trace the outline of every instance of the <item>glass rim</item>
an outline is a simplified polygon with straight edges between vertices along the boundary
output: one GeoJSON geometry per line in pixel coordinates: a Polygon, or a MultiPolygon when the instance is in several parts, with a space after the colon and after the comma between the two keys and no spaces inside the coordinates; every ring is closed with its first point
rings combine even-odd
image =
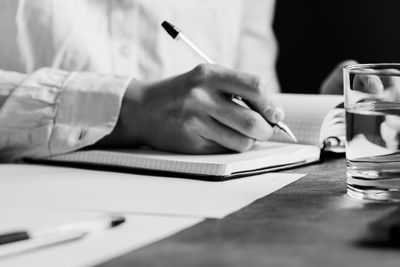
{"type": "Polygon", "coordinates": [[[363,63],[359,64],[351,64],[343,67],[343,70],[349,73],[362,74],[370,74],[391,75],[400,76],[400,63],[363,63]],[[399,73],[395,73],[387,69],[395,69],[399,70],[399,73]]]}

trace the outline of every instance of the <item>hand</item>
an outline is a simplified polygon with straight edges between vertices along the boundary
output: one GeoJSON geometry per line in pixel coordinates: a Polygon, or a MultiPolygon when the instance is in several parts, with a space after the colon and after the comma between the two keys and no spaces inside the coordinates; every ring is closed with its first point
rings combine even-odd
{"type": "Polygon", "coordinates": [[[132,81],[125,95],[118,124],[111,137],[112,143],[127,146],[147,145],[157,149],[193,154],[204,153],[216,153],[228,150],[245,151],[251,148],[257,140],[268,140],[274,132],[266,119],[272,122],[283,120],[283,113],[281,109],[276,107],[269,93],[266,82],[253,75],[237,72],[215,65],[203,64],[184,74],[161,81],[147,83],[132,81]],[[251,110],[232,101],[232,95],[238,95],[249,101],[256,111],[251,110]]]}
{"type": "Polygon", "coordinates": [[[394,151],[396,151],[400,148],[399,143],[400,145],[400,117],[398,116],[388,115],[386,116],[385,117],[385,121],[381,123],[380,128],[382,139],[385,141],[386,147],[394,151]]]}
{"type": "MultiPolygon", "coordinates": [[[[372,102],[379,106],[383,104],[387,105],[394,102],[399,102],[400,98],[400,77],[396,75],[400,75],[400,71],[396,69],[385,69],[385,73],[393,73],[394,75],[379,75],[359,73],[355,75],[352,85],[355,92],[360,92],[361,100],[358,102],[372,102]]],[[[392,105],[388,105],[388,110],[385,111],[389,113],[384,119],[380,126],[380,130],[381,136],[385,143],[386,147],[396,152],[400,147],[400,115],[399,110],[392,105]]]]}
{"type": "Polygon", "coordinates": [[[394,69],[385,69],[385,72],[389,74],[396,74],[394,75],[383,75],[363,74],[359,74],[355,75],[353,82],[353,90],[356,91],[371,94],[379,95],[379,96],[391,101],[396,101],[400,100],[400,70],[394,69]]]}
{"type": "Polygon", "coordinates": [[[334,69],[324,81],[320,89],[320,93],[323,94],[343,94],[343,70],[342,70],[346,65],[357,64],[357,61],[351,60],[347,60],[338,64],[334,69]]]}

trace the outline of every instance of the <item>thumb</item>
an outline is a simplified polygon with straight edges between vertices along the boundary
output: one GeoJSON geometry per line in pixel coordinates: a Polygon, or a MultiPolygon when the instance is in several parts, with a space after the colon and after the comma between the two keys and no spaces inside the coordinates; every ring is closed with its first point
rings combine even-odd
{"type": "Polygon", "coordinates": [[[272,123],[277,123],[283,120],[285,116],[284,110],[277,104],[276,103],[275,97],[270,96],[267,102],[263,103],[265,105],[263,105],[257,109],[261,111],[262,112],[260,112],[262,116],[272,123]]]}

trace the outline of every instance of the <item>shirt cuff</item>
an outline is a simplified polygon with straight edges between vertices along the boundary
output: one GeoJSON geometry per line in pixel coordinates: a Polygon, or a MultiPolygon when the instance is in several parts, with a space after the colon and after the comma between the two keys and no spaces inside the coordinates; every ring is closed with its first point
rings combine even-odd
{"type": "Polygon", "coordinates": [[[61,91],[57,101],[57,109],[54,120],[54,125],[50,135],[49,146],[50,154],[58,154],[76,150],[95,143],[113,130],[118,120],[123,96],[128,85],[132,77],[124,77],[112,75],[104,75],[85,72],[74,72],[69,74],[63,82],[61,91]]]}

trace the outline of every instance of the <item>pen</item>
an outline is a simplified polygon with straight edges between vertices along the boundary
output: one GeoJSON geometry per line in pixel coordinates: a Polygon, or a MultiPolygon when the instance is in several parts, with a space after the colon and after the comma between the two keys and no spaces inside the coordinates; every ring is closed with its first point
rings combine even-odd
{"type": "Polygon", "coordinates": [[[24,252],[68,242],[78,240],[88,235],[88,234],[104,230],[118,226],[125,222],[125,218],[120,216],[108,216],[91,220],[67,224],[52,228],[42,230],[30,231],[28,230],[16,231],[0,234],[0,258],[6,257],[24,252]]]}
{"type": "MultiPolygon", "coordinates": [[[[166,21],[164,21],[161,25],[165,30],[173,39],[181,42],[187,49],[206,63],[214,64],[216,63],[212,60],[199,48],[179,29],[177,27],[166,21]]],[[[297,142],[297,139],[287,125],[281,122],[274,123],[267,121],[272,127],[276,127],[285,133],[289,138],[295,142],[297,142]]],[[[244,102],[249,108],[254,110],[251,104],[244,100],[239,96],[233,96],[236,98],[244,102]]]]}

